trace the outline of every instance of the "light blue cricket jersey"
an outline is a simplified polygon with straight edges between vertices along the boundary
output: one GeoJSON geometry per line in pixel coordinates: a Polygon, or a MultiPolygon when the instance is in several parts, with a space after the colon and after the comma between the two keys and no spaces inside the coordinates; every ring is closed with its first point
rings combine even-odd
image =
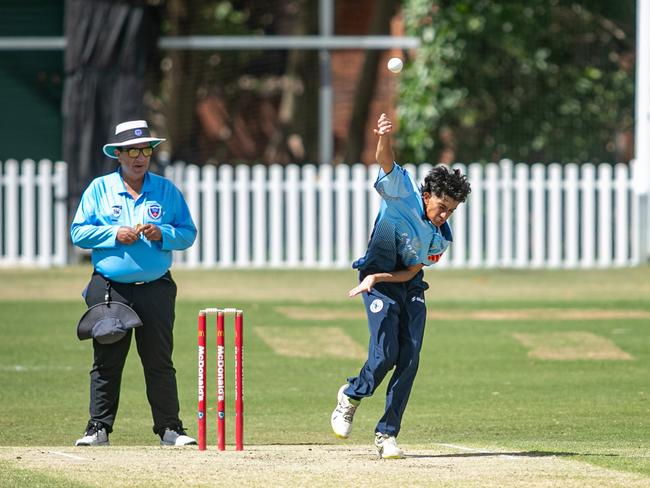
{"type": "Polygon", "coordinates": [[[166,178],[146,172],[140,197],[136,200],[127,192],[119,168],[116,172],[94,179],[83,194],[71,227],[71,236],[73,244],[85,249],[92,249],[92,262],[96,271],[110,280],[127,283],[153,281],[166,273],[172,264],[172,251],[185,249],[191,246],[196,237],[197,231],[182,193],[166,178]],[[129,246],[116,240],[118,228],[122,226],[134,227],[146,223],[156,224],[162,231],[162,241],[149,241],[141,234],[139,239],[129,246]]]}
{"type": "Polygon", "coordinates": [[[374,187],[383,198],[366,253],[363,257],[353,263],[353,268],[372,273],[396,271],[420,263],[427,265],[437,262],[452,240],[451,229],[446,221],[439,229],[426,218],[422,197],[417,186],[405,169],[395,163],[391,172],[387,174],[381,169],[374,187]]]}

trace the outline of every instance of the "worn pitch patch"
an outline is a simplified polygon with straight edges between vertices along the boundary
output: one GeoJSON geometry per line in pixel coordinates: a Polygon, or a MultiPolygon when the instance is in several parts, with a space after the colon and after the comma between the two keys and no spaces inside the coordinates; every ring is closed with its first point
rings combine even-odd
{"type": "Polygon", "coordinates": [[[514,333],[513,337],[529,350],[528,357],[549,360],[633,360],[632,356],[621,349],[609,339],[588,332],[578,331],[570,331],[568,332],[530,333],[514,333]]]}
{"type": "Polygon", "coordinates": [[[628,319],[650,319],[650,312],[642,310],[613,310],[591,309],[553,309],[543,308],[541,309],[499,310],[486,310],[471,312],[467,312],[467,318],[471,318],[477,320],[565,320],[569,321],[580,320],[605,320],[628,319]]]}
{"type": "Polygon", "coordinates": [[[358,343],[339,328],[327,327],[254,327],[255,332],[276,354],[289,357],[312,358],[324,358],[331,357],[353,359],[365,359],[366,351],[358,343]]]}
{"type": "MultiPolygon", "coordinates": [[[[429,310],[426,317],[431,320],[465,320],[488,321],[556,320],[574,321],[587,320],[650,319],[650,312],[642,310],[610,310],[588,309],[555,309],[542,308],[538,309],[491,309],[468,311],[451,311],[429,310]]],[[[298,320],[362,320],[366,317],[363,309],[353,310],[338,310],[302,307],[279,307],[275,310],[291,319],[298,320]]]]}
{"type": "Polygon", "coordinates": [[[366,316],[364,309],[349,310],[341,309],[335,310],[327,308],[295,307],[278,307],[274,310],[290,319],[297,320],[317,320],[321,321],[328,320],[363,320],[366,316]]]}

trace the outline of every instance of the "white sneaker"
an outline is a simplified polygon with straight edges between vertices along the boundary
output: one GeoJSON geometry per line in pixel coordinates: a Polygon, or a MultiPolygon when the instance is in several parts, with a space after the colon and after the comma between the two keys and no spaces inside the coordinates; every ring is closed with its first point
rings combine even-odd
{"type": "Polygon", "coordinates": [[[352,429],[352,424],[354,415],[359,403],[358,401],[352,400],[346,395],[344,394],[344,390],[349,386],[346,384],[339,389],[337,396],[338,403],[331,416],[331,426],[336,437],[343,439],[347,439],[352,429]]]}
{"type": "Polygon", "coordinates": [[[165,431],[161,438],[160,445],[165,446],[179,446],[196,445],[197,441],[193,438],[186,435],[183,429],[173,430],[167,427],[165,431]]]}
{"type": "Polygon", "coordinates": [[[375,439],[375,445],[379,453],[379,456],[383,459],[400,459],[404,457],[403,451],[398,446],[396,441],[396,437],[384,434],[377,432],[375,439]]]}
{"type": "Polygon", "coordinates": [[[75,442],[75,446],[109,446],[108,434],[105,428],[100,425],[102,424],[91,424],[87,429],[83,437],[79,439],[75,442]]]}

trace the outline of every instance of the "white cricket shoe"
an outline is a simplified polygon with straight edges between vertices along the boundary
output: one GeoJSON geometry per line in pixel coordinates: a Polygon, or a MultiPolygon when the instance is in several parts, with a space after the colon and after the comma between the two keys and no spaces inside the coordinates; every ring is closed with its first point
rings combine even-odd
{"type": "Polygon", "coordinates": [[[400,459],[404,457],[403,451],[398,446],[396,441],[396,437],[384,434],[377,432],[375,438],[375,445],[378,451],[379,455],[382,459],[400,459]]]}
{"type": "Polygon", "coordinates": [[[108,446],[109,444],[108,434],[105,428],[98,423],[93,423],[88,426],[84,436],[79,439],[75,441],[75,446],[108,446]]]}
{"type": "Polygon", "coordinates": [[[352,424],[355,412],[360,402],[351,399],[346,395],[344,394],[344,390],[349,386],[345,384],[338,390],[337,399],[338,403],[331,416],[331,426],[336,437],[343,439],[347,439],[352,429],[352,424]]]}
{"type": "Polygon", "coordinates": [[[183,429],[174,430],[169,428],[166,428],[164,433],[161,437],[160,446],[179,446],[196,445],[197,441],[193,438],[187,435],[183,429]]]}

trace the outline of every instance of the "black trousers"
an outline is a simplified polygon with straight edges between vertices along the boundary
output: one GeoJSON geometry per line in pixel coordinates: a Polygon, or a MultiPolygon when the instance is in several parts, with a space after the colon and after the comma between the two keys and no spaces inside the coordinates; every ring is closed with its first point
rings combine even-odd
{"type": "MultiPolygon", "coordinates": [[[[144,371],[147,397],[150,405],[154,424],[153,433],[162,434],[167,427],[174,429],[183,428],[179,416],[179,404],[175,370],[172,361],[173,339],[173,327],[175,315],[176,285],[169,272],[155,281],[142,284],[128,284],[111,282],[111,300],[128,304],[136,311],[144,325],[130,330],[124,338],[112,344],[101,344],[93,339],[94,362],[90,375],[90,422],[101,422],[110,433],[118,411],[122,374],[131,343],[131,337],[135,331],[137,349],[144,371]]],[[[94,273],[86,290],[85,298],[88,306],[103,302],[108,282],[102,275],[94,273]]]]}

